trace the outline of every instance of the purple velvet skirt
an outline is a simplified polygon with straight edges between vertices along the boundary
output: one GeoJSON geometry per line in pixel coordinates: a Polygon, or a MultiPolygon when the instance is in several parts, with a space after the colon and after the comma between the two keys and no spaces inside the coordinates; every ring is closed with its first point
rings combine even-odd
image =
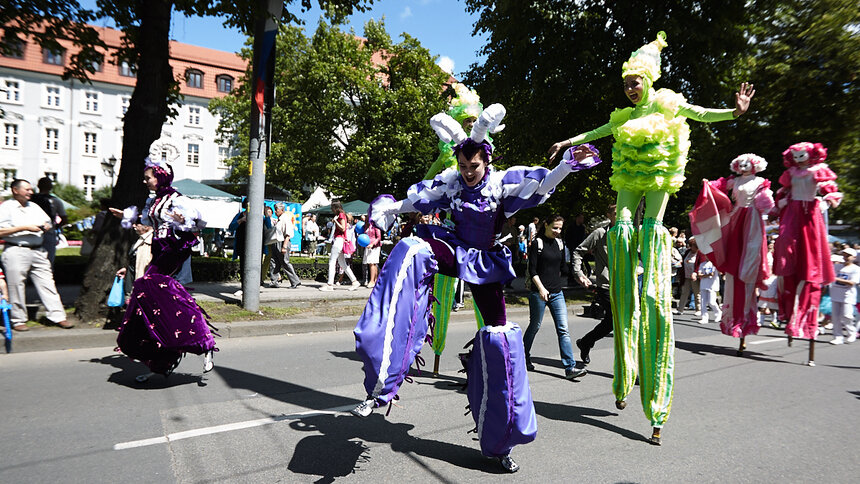
{"type": "Polygon", "coordinates": [[[155,373],[167,374],[176,366],[184,353],[202,354],[215,348],[215,343],[204,313],[184,287],[169,275],[177,270],[190,253],[190,246],[185,238],[177,238],[166,243],[161,239],[153,243],[154,257],[144,276],[134,281],[132,292],[117,340],[118,348],[130,358],[142,361],[155,373]],[[174,247],[167,246],[172,242],[174,247]]]}
{"type": "Polygon", "coordinates": [[[471,351],[466,357],[467,379],[467,394],[471,412],[476,424],[482,453],[487,456],[502,457],[509,454],[513,446],[532,442],[537,436],[537,420],[528,382],[521,328],[510,321],[505,326],[485,326],[478,331],[471,351]]]}

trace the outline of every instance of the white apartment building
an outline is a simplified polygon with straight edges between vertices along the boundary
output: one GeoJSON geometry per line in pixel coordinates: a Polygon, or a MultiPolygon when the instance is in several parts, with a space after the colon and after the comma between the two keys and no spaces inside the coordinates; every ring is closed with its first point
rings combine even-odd
{"type": "MultiPolygon", "coordinates": [[[[20,55],[0,56],[0,109],[3,113],[0,123],[0,195],[9,195],[9,182],[16,178],[24,178],[34,183],[43,176],[82,188],[89,199],[95,189],[112,184],[120,168],[123,138],[123,120],[135,83],[135,69],[126,63],[117,66],[106,61],[91,78],[91,85],[75,80],[62,81],[63,66],[74,48],[70,42],[61,42],[66,49],[61,52],[47,52],[36,43],[28,42],[21,46],[20,55]]],[[[174,169],[176,179],[210,180],[224,178],[230,171],[223,161],[233,154],[226,146],[218,146],[216,139],[217,118],[207,110],[209,99],[229,94],[244,73],[246,64],[238,55],[171,41],[171,62],[175,76],[183,78],[180,89],[185,98],[177,108],[178,116],[163,125],[161,137],[150,147],[150,157],[166,160],[174,169]]],[[[120,32],[111,28],[95,27],[110,49],[120,46],[120,32]]]]}

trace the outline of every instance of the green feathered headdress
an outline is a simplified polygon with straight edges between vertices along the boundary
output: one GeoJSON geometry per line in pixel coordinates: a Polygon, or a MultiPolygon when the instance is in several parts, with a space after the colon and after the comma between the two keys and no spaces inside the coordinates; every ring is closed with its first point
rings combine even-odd
{"type": "Polygon", "coordinates": [[[623,64],[622,71],[622,77],[634,75],[650,80],[652,84],[661,77],[661,59],[660,54],[662,49],[668,45],[666,41],[666,35],[664,31],[659,31],[655,40],[641,47],[632,53],[628,61],[623,64]]]}

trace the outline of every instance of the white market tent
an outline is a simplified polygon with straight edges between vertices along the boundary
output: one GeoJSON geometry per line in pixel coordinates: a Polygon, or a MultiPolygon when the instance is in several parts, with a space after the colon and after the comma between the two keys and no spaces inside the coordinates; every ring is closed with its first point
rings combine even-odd
{"type": "Polygon", "coordinates": [[[173,182],[173,187],[183,195],[190,199],[196,208],[200,211],[207,223],[206,228],[221,229],[226,229],[234,217],[241,208],[240,197],[228,193],[190,179],[183,179],[173,182]]]}
{"type": "Polygon", "coordinates": [[[323,206],[327,206],[331,204],[330,198],[326,196],[325,191],[321,187],[317,187],[308,199],[302,206],[302,213],[307,213],[312,210],[323,206]]]}

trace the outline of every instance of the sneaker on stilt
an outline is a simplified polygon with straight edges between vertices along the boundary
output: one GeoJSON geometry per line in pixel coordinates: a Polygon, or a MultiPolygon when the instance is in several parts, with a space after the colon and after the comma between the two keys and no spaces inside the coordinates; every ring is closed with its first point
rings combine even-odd
{"type": "Polygon", "coordinates": [[[349,412],[358,417],[365,418],[372,414],[373,411],[376,406],[376,400],[371,398],[364,401],[349,412]]]}
{"type": "Polygon", "coordinates": [[[214,368],[213,357],[213,351],[211,350],[204,354],[203,372],[206,373],[210,371],[214,368]]]}
{"type": "Polygon", "coordinates": [[[516,473],[519,469],[519,465],[512,459],[510,455],[499,458],[500,463],[505,470],[510,473],[516,473]]]}

